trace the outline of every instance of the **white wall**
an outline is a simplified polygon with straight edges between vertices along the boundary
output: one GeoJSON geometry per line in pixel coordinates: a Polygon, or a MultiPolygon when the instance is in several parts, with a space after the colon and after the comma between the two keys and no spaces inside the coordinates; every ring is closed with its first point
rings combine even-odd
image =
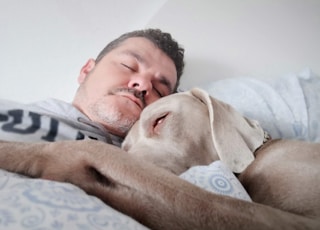
{"type": "Polygon", "coordinates": [[[80,69],[89,58],[95,58],[102,48],[113,39],[125,32],[144,27],[146,23],[166,1],[162,0],[153,1],[145,0],[124,0],[120,1],[108,0],[0,0],[0,98],[4,98],[24,102],[31,102],[49,97],[53,97],[71,101],[78,85],[77,80],[80,69]]]}
{"type": "Polygon", "coordinates": [[[186,88],[212,80],[230,77],[248,76],[265,78],[276,77],[293,72],[298,72],[307,66],[320,76],[320,0],[314,0],[205,0],[197,1],[175,0],[168,1],[149,22],[148,26],[157,26],[172,32],[175,37],[185,45],[187,65],[182,85],[186,88]]]}
{"type": "Polygon", "coordinates": [[[211,80],[246,75],[258,77],[274,77],[291,72],[296,72],[307,66],[320,75],[320,1],[316,0],[169,0],[121,0],[117,1],[109,0],[0,0],[0,97],[13,100],[27,102],[53,97],[71,101],[77,87],[77,76],[82,65],[91,57],[95,58],[99,51],[112,39],[125,32],[146,27],[158,27],[171,33],[181,43],[185,46],[187,66],[181,85],[186,88],[211,80]]]}

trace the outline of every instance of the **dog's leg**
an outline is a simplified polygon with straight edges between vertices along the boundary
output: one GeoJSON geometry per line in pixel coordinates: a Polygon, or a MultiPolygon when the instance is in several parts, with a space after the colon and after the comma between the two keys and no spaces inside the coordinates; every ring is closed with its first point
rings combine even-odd
{"type": "Polygon", "coordinates": [[[117,147],[99,141],[91,140],[84,140],[80,141],[76,141],[44,142],[34,143],[14,142],[0,141],[0,168],[13,172],[19,173],[30,177],[51,179],[59,181],[68,181],[69,176],[72,174],[79,175],[79,181],[85,175],[95,174],[95,169],[89,167],[93,163],[91,162],[99,161],[104,154],[126,154],[124,151],[117,147]]]}
{"type": "Polygon", "coordinates": [[[3,169],[14,172],[26,175],[33,177],[41,177],[41,170],[43,166],[43,163],[49,160],[47,155],[43,154],[43,149],[46,145],[42,143],[30,143],[14,142],[0,141],[0,167],[3,169]]]}
{"type": "Polygon", "coordinates": [[[320,222],[255,203],[248,202],[207,192],[182,180],[178,177],[160,168],[155,168],[153,165],[142,163],[136,159],[121,155],[116,155],[108,160],[110,164],[100,167],[100,173],[113,181],[114,187],[108,187],[108,191],[104,189],[93,191],[95,188],[92,189],[92,193],[100,193],[98,196],[107,203],[133,217],[153,229],[319,229],[320,222]]]}
{"type": "Polygon", "coordinates": [[[68,181],[80,187],[89,194],[97,196],[106,203],[131,216],[152,229],[259,229],[319,229],[320,225],[319,221],[310,219],[261,205],[207,192],[162,169],[136,159],[117,148],[95,141],[65,141],[67,142],[46,143],[42,144],[0,143],[0,167],[8,170],[22,173],[32,176],[39,176],[60,181],[68,181]]]}

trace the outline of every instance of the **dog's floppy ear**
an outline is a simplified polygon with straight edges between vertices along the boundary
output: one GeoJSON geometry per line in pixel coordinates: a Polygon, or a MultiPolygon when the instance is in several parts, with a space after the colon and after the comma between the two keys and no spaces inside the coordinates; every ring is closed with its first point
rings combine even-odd
{"type": "Polygon", "coordinates": [[[240,173],[254,160],[254,151],[263,144],[264,138],[264,132],[257,121],[245,118],[238,112],[229,105],[212,97],[206,91],[196,88],[189,91],[193,96],[199,99],[207,105],[209,113],[212,137],[214,146],[221,161],[228,165],[233,172],[240,173]]]}

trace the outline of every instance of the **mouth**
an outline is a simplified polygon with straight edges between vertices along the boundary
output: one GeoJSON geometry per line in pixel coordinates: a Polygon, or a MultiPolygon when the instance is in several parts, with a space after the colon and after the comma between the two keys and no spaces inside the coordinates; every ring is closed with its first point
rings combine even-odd
{"type": "Polygon", "coordinates": [[[163,125],[164,122],[169,113],[168,112],[166,113],[163,115],[162,115],[156,119],[155,120],[153,123],[153,132],[157,134],[160,134],[160,130],[163,125]]]}
{"type": "Polygon", "coordinates": [[[142,110],[143,110],[144,106],[141,100],[137,98],[133,95],[129,94],[119,94],[122,96],[127,98],[133,102],[142,110]]]}
{"type": "Polygon", "coordinates": [[[146,103],[144,97],[141,93],[141,92],[134,89],[128,88],[118,88],[111,90],[107,93],[110,95],[116,95],[124,97],[135,103],[142,111],[146,106],[146,103]]]}
{"type": "Polygon", "coordinates": [[[137,103],[135,104],[141,108],[139,109],[143,109],[143,106],[140,100],[137,98],[133,96],[129,95],[125,95],[123,96],[129,99],[135,103],[137,103]]]}

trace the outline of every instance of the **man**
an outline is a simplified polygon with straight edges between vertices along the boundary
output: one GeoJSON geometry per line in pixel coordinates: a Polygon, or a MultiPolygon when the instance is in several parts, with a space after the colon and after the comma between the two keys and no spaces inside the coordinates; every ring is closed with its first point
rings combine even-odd
{"type": "MultiPolygon", "coordinates": [[[[119,147],[127,132],[138,118],[144,107],[160,98],[173,93],[177,90],[184,66],[184,49],[168,34],[156,29],[148,29],[135,31],[124,34],[107,45],[101,52],[96,59],[89,59],[81,69],[78,81],[80,85],[71,104],[59,100],[51,99],[27,105],[0,100],[0,159],[0,163],[9,158],[11,153],[17,156],[21,154],[27,158],[19,158],[19,165],[27,165],[28,172],[17,171],[32,177],[39,177],[56,180],[68,181],[79,186],[87,192],[99,197],[99,194],[93,193],[80,185],[69,176],[78,175],[80,180],[86,184],[91,184],[91,181],[82,176],[82,169],[85,169],[87,175],[94,176],[94,180],[100,178],[97,173],[89,167],[82,168],[82,163],[88,157],[94,161],[115,165],[126,164],[122,159],[115,164],[108,160],[102,161],[98,154],[116,156],[123,152],[119,147]],[[45,172],[41,175],[34,175],[33,164],[45,166],[45,172]],[[31,154],[39,154],[40,165],[29,158],[31,154]],[[94,139],[100,141],[69,141],[65,142],[62,140],[81,140],[84,139],[94,139]],[[48,160],[53,167],[46,167],[44,159],[48,160]],[[60,172],[63,177],[57,177],[60,172]],[[60,163],[54,160],[61,159],[60,163]],[[86,170],[90,170],[88,175],[86,170]]],[[[10,171],[6,166],[15,167],[12,161],[4,167],[10,171]]],[[[130,171],[127,176],[130,181],[130,171]]]]}
{"type": "Polygon", "coordinates": [[[101,52],[96,59],[89,59],[81,69],[78,81],[80,85],[74,98],[72,105],[58,100],[49,100],[29,105],[2,104],[0,118],[0,140],[36,142],[37,141],[56,141],[66,139],[83,139],[88,138],[101,140],[119,146],[130,128],[138,118],[143,108],[147,105],[162,97],[170,94],[176,91],[184,66],[184,50],[168,33],[164,33],[158,29],[148,29],[135,31],[124,34],[107,45],[101,52]]]}

